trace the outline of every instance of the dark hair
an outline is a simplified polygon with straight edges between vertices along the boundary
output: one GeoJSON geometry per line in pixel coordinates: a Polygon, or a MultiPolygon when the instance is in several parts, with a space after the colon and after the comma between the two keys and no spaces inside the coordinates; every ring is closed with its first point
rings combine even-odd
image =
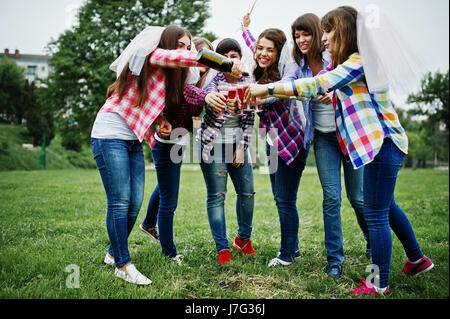
{"type": "MultiPolygon", "coordinates": [[[[312,41],[310,49],[311,54],[310,55],[314,61],[321,61],[321,54],[325,49],[322,42],[322,31],[320,27],[320,20],[318,16],[312,13],[308,13],[299,17],[295,20],[291,26],[292,36],[294,42],[296,44],[295,31],[304,31],[312,35],[312,41]]],[[[307,57],[299,50],[298,45],[294,45],[293,52],[293,56],[296,62],[297,62],[307,57]]]]}
{"type": "Polygon", "coordinates": [[[283,31],[279,29],[274,28],[270,28],[263,31],[258,38],[255,48],[255,54],[256,52],[256,47],[259,43],[262,38],[265,38],[273,42],[276,50],[277,50],[277,56],[276,60],[273,64],[266,68],[261,68],[256,62],[256,67],[254,71],[254,76],[257,83],[262,84],[279,81],[281,78],[278,67],[279,62],[280,54],[284,45],[286,41],[286,37],[283,31]]]}
{"type": "MultiPolygon", "coordinates": [[[[137,106],[140,107],[144,104],[148,97],[147,87],[148,85],[148,75],[151,68],[149,61],[149,56],[146,56],[144,64],[139,76],[132,75],[129,69],[129,63],[126,64],[123,70],[115,82],[108,87],[107,94],[108,98],[117,90],[119,96],[119,100],[121,100],[126,91],[136,82],[138,89],[137,106]]],[[[182,91],[186,81],[188,69],[184,68],[173,69],[165,68],[165,86],[166,90],[165,101],[165,106],[164,113],[169,117],[174,117],[177,108],[183,101],[182,91]]],[[[167,49],[178,49],[178,41],[182,36],[187,35],[191,38],[190,32],[176,25],[170,25],[163,30],[158,48],[167,49]]]]}
{"type": "MultiPolygon", "coordinates": [[[[165,78],[165,102],[164,115],[169,121],[175,118],[178,109],[184,99],[182,94],[186,81],[188,73],[188,68],[164,68],[165,78]]],[[[161,34],[161,39],[158,46],[159,48],[172,50],[178,48],[179,39],[185,35],[186,35],[191,39],[191,34],[185,29],[176,25],[168,25],[161,34]]]]}
{"type": "Polygon", "coordinates": [[[222,55],[223,55],[231,51],[237,51],[242,58],[242,54],[240,44],[234,39],[230,38],[226,38],[222,40],[221,40],[217,46],[216,48],[216,52],[222,55]]]}
{"type": "Polygon", "coordinates": [[[334,42],[331,53],[333,61],[334,67],[346,61],[351,54],[358,52],[357,35],[357,11],[353,8],[349,6],[342,6],[327,13],[321,20],[321,26],[322,30],[329,32],[334,30],[333,40],[334,42]]]}

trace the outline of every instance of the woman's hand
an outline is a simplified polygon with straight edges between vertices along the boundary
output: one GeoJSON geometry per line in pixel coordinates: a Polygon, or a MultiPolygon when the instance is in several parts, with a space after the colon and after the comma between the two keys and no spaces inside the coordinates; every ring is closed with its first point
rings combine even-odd
{"type": "Polygon", "coordinates": [[[317,99],[319,102],[327,105],[332,104],[333,100],[333,91],[322,96],[317,97],[317,99]]]}
{"type": "Polygon", "coordinates": [[[229,114],[231,114],[236,113],[239,108],[241,107],[241,103],[238,98],[236,98],[232,100],[229,99],[227,102],[227,110],[229,114]]]}
{"type": "Polygon", "coordinates": [[[226,97],[222,94],[218,92],[212,92],[207,94],[205,98],[205,102],[211,107],[213,111],[221,113],[220,112],[225,108],[226,104],[226,97]]]}
{"type": "Polygon", "coordinates": [[[172,129],[172,127],[170,123],[162,116],[159,116],[159,117],[155,119],[155,124],[158,125],[159,129],[159,134],[162,136],[160,137],[166,138],[170,137],[172,129]]]}
{"type": "Polygon", "coordinates": [[[233,156],[233,162],[232,166],[237,168],[240,167],[244,166],[245,160],[245,151],[242,149],[236,149],[236,150],[233,156]]]}
{"type": "Polygon", "coordinates": [[[233,64],[232,69],[230,75],[238,79],[239,79],[246,70],[245,71],[245,66],[244,64],[241,60],[237,59],[232,59],[233,64]]]}
{"type": "Polygon", "coordinates": [[[243,17],[242,21],[242,25],[243,31],[249,27],[251,21],[250,16],[250,14],[248,13],[243,17]]]}
{"type": "Polygon", "coordinates": [[[245,92],[244,99],[244,104],[250,99],[253,97],[262,96],[267,96],[268,94],[268,92],[267,85],[255,84],[249,84],[248,86],[244,88],[245,92]]]}

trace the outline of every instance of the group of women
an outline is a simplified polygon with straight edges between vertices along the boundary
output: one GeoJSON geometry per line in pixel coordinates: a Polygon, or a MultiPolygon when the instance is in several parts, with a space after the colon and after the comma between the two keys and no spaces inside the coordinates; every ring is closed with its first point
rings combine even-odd
{"type": "Polygon", "coordinates": [[[200,165],[207,189],[206,210],[212,236],[216,245],[219,264],[232,263],[226,228],[224,205],[229,174],[237,195],[236,210],[238,229],[232,247],[244,255],[256,254],[251,240],[255,197],[252,167],[248,147],[253,134],[255,115],[259,115],[260,131],[266,133],[268,162],[275,162],[276,170],[270,172],[270,182],[280,221],[281,240],[279,253],[268,263],[269,267],[289,266],[301,257],[298,238],[299,218],[297,207],[298,190],[312,140],[318,173],[323,192],[323,215],[328,267],[327,274],[335,278],[340,278],[344,254],[340,209],[341,201],[341,168],[343,168],[346,191],[366,243],[366,255],[378,269],[372,281],[361,281],[354,294],[384,294],[389,292],[388,284],[392,246],[391,228],[403,244],[407,258],[402,271],[409,275],[418,275],[431,269],[434,263],[422,253],[407,217],[394,200],[394,191],[397,175],[407,150],[407,138],[389,99],[388,88],[372,89],[364,70],[357,39],[358,20],[365,18],[353,8],[345,6],[331,11],[321,19],[310,12],[301,16],[292,23],[293,48],[283,31],[276,28],[265,29],[255,40],[249,29],[250,15],[245,15],[242,21],[243,38],[248,48],[243,48],[237,39],[227,38],[213,46],[206,39],[192,38],[188,31],[178,26],[148,27],[137,36],[111,66],[119,77],[108,89],[106,102],[98,113],[92,131],[92,148],[107,196],[107,229],[111,244],[103,262],[115,266],[115,276],[139,285],[149,285],[151,280],[138,271],[131,261],[127,241],[143,202],[145,169],[142,143],[144,139],[151,145],[158,183],[150,198],[145,219],[139,228],[153,240],[159,241],[164,255],[170,260],[181,265],[182,259],[173,241],[173,226],[179,191],[181,160],[195,122],[203,114],[196,136],[199,147],[200,165]],[[200,65],[196,59],[196,52],[203,46],[233,60],[232,72],[218,72],[200,65]],[[243,51],[249,48],[253,54],[252,84],[244,75],[243,51]],[[221,89],[223,85],[245,87],[245,97],[226,97],[221,89]],[[252,103],[254,110],[241,108],[252,103]],[[154,135],[151,126],[157,127],[154,135]]]}

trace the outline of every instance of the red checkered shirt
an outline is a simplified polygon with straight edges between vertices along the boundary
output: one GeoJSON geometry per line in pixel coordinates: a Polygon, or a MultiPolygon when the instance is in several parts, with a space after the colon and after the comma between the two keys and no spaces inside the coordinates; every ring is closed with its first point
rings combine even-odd
{"type": "Polygon", "coordinates": [[[114,112],[120,115],[141,142],[145,139],[152,147],[155,141],[151,126],[155,119],[159,116],[165,105],[165,76],[162,68],[180,68],[185,67],[198,66],[196,59],[196,53],[192,51],[182,50],[172,50],[156,49],[151,55],[149,61],[152,67],[150,71],[147,85],[148,97],[143,106],[137,107],[138,90],[135,78],[130,75],[124,95],[119,101],[118,91],[114,91],[102,107],[99,112],[114,112]]]}

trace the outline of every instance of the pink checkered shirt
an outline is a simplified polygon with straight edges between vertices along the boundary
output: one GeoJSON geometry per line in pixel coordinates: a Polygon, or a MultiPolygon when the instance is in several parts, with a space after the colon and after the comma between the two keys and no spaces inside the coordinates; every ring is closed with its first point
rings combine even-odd
{"type": "Polygon", "coordinates": [[[137,107],[138,87],[134,77],[130,75],[128,81],[124,96],[119,100],[118,92],[115,90],[102,107],[99,112],[114,112],[119,114],[138,138],[141,143],[144,139],[153,147],[155,140],[151,127],[152,123],[160,114],[164,108],[165,104],[165,76],[162,68],[179,68],[197,66],[196,53],[191,51],[183,50],[172,50],[156,49],[151,55],[149,60],[150,64],[153,68],[149,71],[149,76],[147,86],[148,94],[148,98],[142,107],[137,107]]]}

